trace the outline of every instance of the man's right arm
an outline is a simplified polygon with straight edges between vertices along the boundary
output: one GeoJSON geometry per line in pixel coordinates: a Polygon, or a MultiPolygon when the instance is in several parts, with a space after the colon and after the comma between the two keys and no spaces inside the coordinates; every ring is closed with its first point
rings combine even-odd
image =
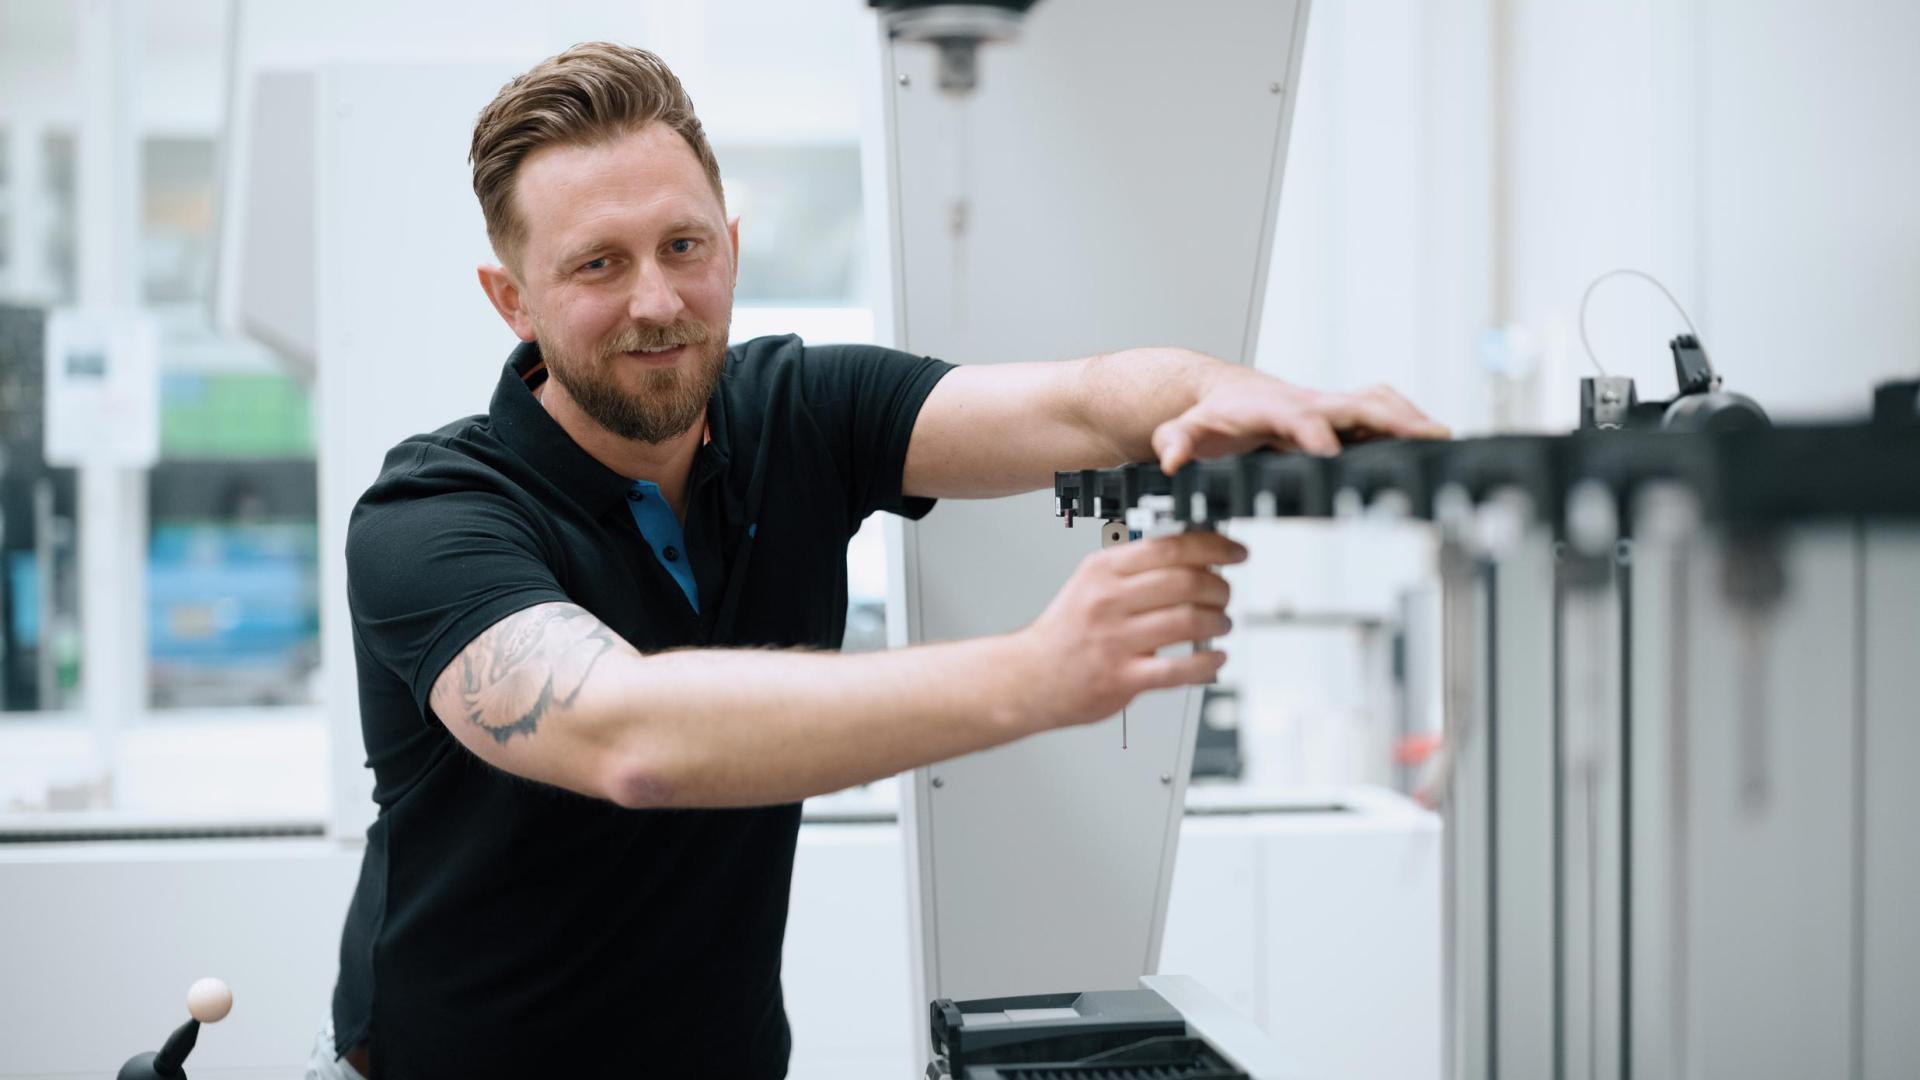
{"type": "Polygon", "coordinates": [[[1159,657],[1163,646],[1224,634],[1227,583],[1208,567],[1241,560],[1245,550],[1224,537],[1199,533],[1108,549],[1088,558],[1035,623],[1009,634],[862,655],[779,650],[683,650],[643,656],[582,608],[561,602],[536,605],[502,619],[470,643],[439,675],[430,693],[432,710],[458,739],[486,762],[512,773],[632,807],[707,807],[765,805],[796,801],[1061,726],[1103,720],[1144,690],[1211,681],[1225,657],[1216,651],[1159,657]]]}

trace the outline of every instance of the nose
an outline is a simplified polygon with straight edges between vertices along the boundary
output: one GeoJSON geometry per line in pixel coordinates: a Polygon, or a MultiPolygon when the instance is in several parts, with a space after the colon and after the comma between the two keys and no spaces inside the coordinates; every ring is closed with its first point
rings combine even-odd
{"type": "Polygon", "coordinates": [[[629,301],[628,315],[633,321],[665,326],[676,322],[687,310],[670,273],[656,260],[648,259],[640,262],[635,274],[633,288],[629,301]]]}

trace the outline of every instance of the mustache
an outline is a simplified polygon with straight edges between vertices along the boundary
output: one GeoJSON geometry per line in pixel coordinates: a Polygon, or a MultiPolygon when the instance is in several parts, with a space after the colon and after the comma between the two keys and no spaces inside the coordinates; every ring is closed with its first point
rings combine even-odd
{"type": "Polygon", "coordinates": [[[661,349],[685,345],[700,345],[711,341],[712,331],[704,323],[692,320],[682,320],[666,326],[635,324],[606,340],[602,355],[609,356],[620,353],[661,349]]]}

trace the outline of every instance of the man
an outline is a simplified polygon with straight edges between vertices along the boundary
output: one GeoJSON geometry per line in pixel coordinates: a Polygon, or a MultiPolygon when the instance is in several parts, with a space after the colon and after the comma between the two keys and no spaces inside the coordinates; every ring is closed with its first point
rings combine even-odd
{"type": "Polygon", "coordinates": [[[923,516],[937,497],[993,497],[1046,486],[1055,471],[1155,457],[1170,471],[1188,459],[1274,444],[1333,452],[1339,431],[1421,436],[1445,433],[1390,390],[1320,395],[1180,349],[1138,350],[1073,362],[960,368],[875,347],[807,347],[789,336],[727,347],[739,223],[726,217],[718,166],[680,83],[653,54],[597,43],[563,52],[508,84],[478,118],[471,147],[474,184],[499,264],[479,268],[480,285],[522,343],[510,358],[488,412],[401,443],[354,511],[347,549],[363,723],[380,808],[344,932],[331,1027],[316,1050],[313,1074],[380,1078],[580,1075],[781,1077],[790,1049],[778,969],[800,800],[1059,726],[1102,720],[1145,689],[1208,682],[1224,660],[1217,650],[1162,658],[1162,646],[1225,634],[1228,586],[1211,568],[1243,557],[1231,540],[1197,533],[1090,556],[1033,624],[1009,635],[844,656],[845,544],[874,510],[923,516]]]}

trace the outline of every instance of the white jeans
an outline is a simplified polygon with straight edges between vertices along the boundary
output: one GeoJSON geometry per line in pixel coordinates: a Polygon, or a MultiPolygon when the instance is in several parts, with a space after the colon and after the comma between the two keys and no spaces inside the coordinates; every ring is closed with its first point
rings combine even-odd
{"type": "Polygon", "coordinates": [[[345,1060],[337,1057],[332,1019],[329,1015],[317,1036],[303,1080],[364,1080],[366,1079],[345,1060]]]}

